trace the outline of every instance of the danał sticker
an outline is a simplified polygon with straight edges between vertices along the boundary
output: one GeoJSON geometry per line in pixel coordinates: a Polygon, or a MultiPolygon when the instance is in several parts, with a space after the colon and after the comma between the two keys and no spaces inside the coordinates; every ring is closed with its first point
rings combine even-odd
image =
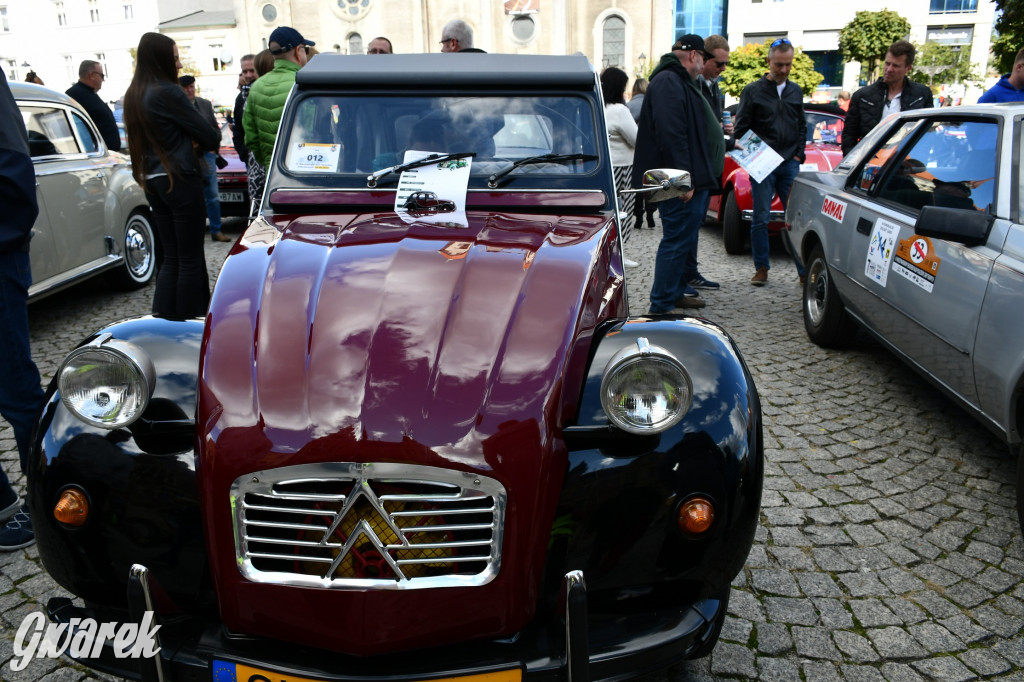
{"type": "Polygon", "coordinates": [[[928,292],[932,292],[941,260],[935,254],[933,246],[929,238],[912,234],[910,238],[900,241],[893,261],[892,270],[928,292]]]}
{"type": "Polygon", "coordinates": [[[842,224],[847,204],[830,196],[826,196],[823,201],[823,205],[821,210],[821,214],[842,224]]]}

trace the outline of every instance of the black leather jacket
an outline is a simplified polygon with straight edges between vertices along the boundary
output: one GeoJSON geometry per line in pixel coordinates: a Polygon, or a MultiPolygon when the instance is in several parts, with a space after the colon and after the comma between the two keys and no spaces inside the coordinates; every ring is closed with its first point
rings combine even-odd
{"type": "MultiPolygon", "coordinates": [[[[202,151],[215,151],[219,148],[220,132],[209,123],[189,100],[184,91],[177,83],[160,82],[148,87],[143,98],[144,115],[154,122],[154,128],[159,138],[160,145],[177,171],[184,175],[197,175],[201,173],[198,157],[193,149],[192,140],[197,143],[202,151]]],[[[167,172],[154,150],[144,150],[146,176],[167,172]]]]}
{"type": "MultiPolygon", "coordinates": [[[[887,97],[887,87],[883,79],[878,79],[875,83],[861,88],[853,93],[845,120],[842,138],[842,150],[845,156],[881,119],[883,110],[887,97]]],[[[928,87],[905,78],[900,98],[901,111],[932,107],[932,93],[928,87]]]]}
{"type": "Polygon", "coordinates": [[[746,86],[742,91],[734,125],[734,135],[737,139],[751,129],[785,160],[794,158],[802,163],[805,159],[806,133],[807,123],[803,108],[803,95],[800,87],[788,80],[780,98],[775,81],[766,76],[746,86]]]}

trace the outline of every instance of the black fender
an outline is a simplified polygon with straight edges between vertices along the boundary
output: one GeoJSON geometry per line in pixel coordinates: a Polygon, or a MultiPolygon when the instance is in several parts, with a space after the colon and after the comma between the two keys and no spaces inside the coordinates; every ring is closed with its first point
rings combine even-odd
{"type": "Polygon", "coordinates": [[[40,556],[47,571],[60,585],[88,602],[117,609],[126,607],[126,587],[131,564],[146,564],[175,603],[191,611],[201,601],[211,608],[212,596],[200,597],[210,588],[196,477],[195,417],[198,368],[204,325],[203,320],[168,320],[146,316],[123,321],[102,329],[81,343],[88,343],[103,333],[134,344],[151,357],[157,378],[152,396],[142,417],[128,427],[112,430],[94,427],[77,418],[61,401],[57,378],[51,382],[36,432],[27,475],[28,498],[40,556]],[[55,520],[52,510],[63,490],[74,485],[85,491],[90,506],[86,523],[74,529],[55,520]]]}
{"type": "Polygon", "coordinates": [[[760,403],[754,382],[735,344],[723,329],[705,319],[664,317],[617,320],[602,329],[594,345],[579,403],[576,423],[562,430],[570,459],[552,537],[552,548],[558,547],[564,564],[549,565],[552,575],[564,570],[584,570],[592,603],[600,602],[603,590],[610,605],[644,593],[652,601],[679,600],[683,603],[727,595],[730,583],[746,561],[758,522],[764,469],[764,459],[760,403]],[[693,385],[693,403],[682,421],[658,435],[634,435],[616,428],[605,415],[599,396],[602,377],[610,358],[642,337],[674,354],[689,374],[693,385]],[[677,527],[678,508],[688,499],[698,494],[712,498],[717,515],[713,528],[699,539],[686,536],[677,527]]]}

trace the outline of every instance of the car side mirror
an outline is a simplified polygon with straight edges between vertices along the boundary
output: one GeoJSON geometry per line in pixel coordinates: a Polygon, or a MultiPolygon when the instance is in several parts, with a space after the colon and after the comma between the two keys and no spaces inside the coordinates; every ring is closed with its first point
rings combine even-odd
{"type": "Polygon", "coordinates": [[[658,202],[672,198],[677,198],[692,190],[692,184],[689,172],[675,169],[652,169],[645,172],[643,177],[644,187],[620,191],[620,193],[649,193],[646,202],[658,202]]]}
{"type": "Polygon", "coordinates": [[[921,210],[914,227],[915,233],[923,236],[961,243],[968,246],[977,246],[985,243],[996,217],[978,210],[930,206],[925,206],[921,210]]]}

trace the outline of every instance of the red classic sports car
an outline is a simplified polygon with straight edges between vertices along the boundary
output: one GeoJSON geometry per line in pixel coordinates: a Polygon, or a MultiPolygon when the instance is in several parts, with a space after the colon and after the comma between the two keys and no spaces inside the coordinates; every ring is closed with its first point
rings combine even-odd
{"type": "MultiPolygon", "coordinates": [[[[764,467],[760,402],[752,379],[727,332],[709,321],[676,316],[629,317],[613,177],[598,80],[586,58],[487,54],[363,56],[321,55],[300,71],[283,115],[259,215],[240,237],[224,263],[205,319],[135,318],[101,329],[68,355],[49,390],[28,475],[29,499],[42,564],[75,598],[51,599],[47,615],[84,640],[84,623],[157,624],[158,656],[125,658],[114,643],[69,649],[68,654],[97,669],[148,680],[459,680],[470,681],[625,679],[711,652],[725,618],[731,583],[745,562],[757,525],[764,467]],[[410,187],[457,202],[460,210],[440,216],[396,211],[399,195],[410,187]]],[[[680,195],[690,186],[685,172],[648,168],[653,200],[680,195]]]]}
{"type": "MultiPolygon", "coordinates": [[[[707,215],[708,219],[721,224],[725,250],[731,254],[742,253],[749,242],[750,228],[753,211],[753,201],[748,173],[727,154],[722,179],[722,195],[712,195],[707,215]]],[[[807,140],[805,150],[806,158],[801,170],[813,170],[830,171],[841,163],[843,157],[840,145],[845,115],[841,109],[833,105],[805,103],[804,107],[807,120],[807,140]]],[[[777,235],[783,228],[784,211],[779,198],[775,196],[772,203],[769,227],[769,235],[777,235]]]]}

